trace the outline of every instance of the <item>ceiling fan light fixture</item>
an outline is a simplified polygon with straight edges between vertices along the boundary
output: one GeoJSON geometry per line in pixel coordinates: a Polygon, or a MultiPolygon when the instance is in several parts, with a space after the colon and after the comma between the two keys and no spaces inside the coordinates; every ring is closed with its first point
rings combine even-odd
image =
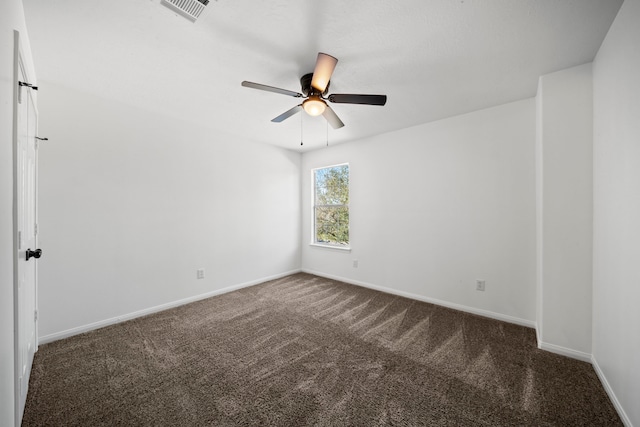
{"type": "Polygon", "coordinates": [[[317,96],[313,95],[308,98],[308,99],[304,101],[302,105],[306,113],[312,116],[318,116],[324,113],[326,107],[326,103],[321,99],[317,96]]]}

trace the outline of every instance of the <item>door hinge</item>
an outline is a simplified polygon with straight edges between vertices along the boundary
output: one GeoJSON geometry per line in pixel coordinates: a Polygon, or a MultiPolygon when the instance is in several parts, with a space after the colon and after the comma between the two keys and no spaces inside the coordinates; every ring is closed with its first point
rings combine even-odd
{"type": "Polygon", "coordinates": [[[34,235],[38,235],[38,223],[35,223],[34,226],[34,235]]]}
{"type": "Polygon", "coordinates": [[[19,81],[18,83],[20,87],[26,87],[30,88],[34,90],[38,90],[38,87],[32,84],[25,82],[19,81]]]}
{"type": "Polygon", "coordinates": [[[20,229],[18,232],[18,250],[22,249],[21,248],[22,238],[22,232],[20,229]]]}
{"type": "Polygon", "coordinates": [[[35,310],[34,313],[34,322],[37,322],[38,318],[38,310],[35,310]]]}

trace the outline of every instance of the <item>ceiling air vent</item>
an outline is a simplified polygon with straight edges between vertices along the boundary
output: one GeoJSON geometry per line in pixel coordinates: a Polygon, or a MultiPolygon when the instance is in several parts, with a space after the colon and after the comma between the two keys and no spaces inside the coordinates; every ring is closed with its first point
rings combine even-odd
{"type": "Polygon", "coordinates": [[[178,13],[190,20],[194,22],[198,19],[204,10],[206,6],[209,2],[209,0],[162,0],[162,4],[163,4],[178,13]]]}

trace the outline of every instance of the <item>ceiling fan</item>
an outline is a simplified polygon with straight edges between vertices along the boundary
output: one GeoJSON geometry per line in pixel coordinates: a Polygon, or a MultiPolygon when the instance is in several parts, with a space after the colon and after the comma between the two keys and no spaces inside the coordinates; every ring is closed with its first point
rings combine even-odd
{"type": "Polygon", "coordinates": [[[322,115],[334,129],[342,128],[344,124],[333,110],[326,102],[352,104],[378,105],[383,106],[387,99],[387,95],[340,94],[331,94],[327,96],[331,77],[339,59],[321,52],[318,55],[314,72],[302,76],[300,80],[302,93],[297,92],[247,81],[242,81],[242,86],[277,93],[298,98],[306,98],[302,103],[290,109],[270,121],[279,123],[304,109],[309,115],[314,116],[322,115]]]}

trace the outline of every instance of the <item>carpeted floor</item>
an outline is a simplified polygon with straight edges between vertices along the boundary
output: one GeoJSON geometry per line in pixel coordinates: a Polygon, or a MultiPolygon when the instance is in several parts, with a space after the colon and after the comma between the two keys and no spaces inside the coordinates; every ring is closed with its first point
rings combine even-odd
{"type": "Polygon", "coordinates": [[[41,346],[35,358],[23,426],[458,426],[611,426],[622,425],[591,365],[536,349],[535,330],[301,273],[41,346]]]}

